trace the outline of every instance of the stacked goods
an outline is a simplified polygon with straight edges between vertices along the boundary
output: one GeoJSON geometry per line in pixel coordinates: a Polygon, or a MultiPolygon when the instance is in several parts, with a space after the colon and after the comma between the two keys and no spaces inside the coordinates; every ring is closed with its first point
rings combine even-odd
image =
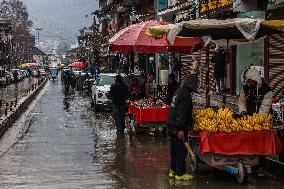
{"type": "Polygon", "coordinates": [[[160,108],[166,105],[164,103],[163,101],[159,99],[154,99],[150,98],[148,99],[143,99],[136,101],[134,102],[136,103],[134,103],[136,107],[140,109],[149,108],[160,108]]]}
{"type": "Polygon", "coordinates": [[[206,131],[212,133],[225,132],[223,133],[240,132],[248,132],[266,130],[272,130],[272,116],[268,114],[255,114],[252,116],[245,116],[241,118],[237,119],[233,119],[233,112],[226,108],[224,109],[219,109],[218,112],[214,112],[214,110],[210,108],[204,109],[198,110],[193,112],[193,122],[195,131],[206,131]]]}

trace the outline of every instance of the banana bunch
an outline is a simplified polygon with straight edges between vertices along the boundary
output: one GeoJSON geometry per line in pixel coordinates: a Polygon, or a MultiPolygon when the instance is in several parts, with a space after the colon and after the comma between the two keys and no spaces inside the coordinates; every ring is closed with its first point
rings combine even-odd
{"type": "Polygon", "coordinates": [[[247,132],[265,130],[272,130],[272,116],[268,114],[255,114],[252,116],[246,116],[239,119],[233,119],[233,112],[227,108],[223,109],[219,109],[218,112],[214,112],[214,110],[210,108],[205,109],[197,110],[193,112],[193,123],[195,131],[206,131],[212,133],[223,132],[227,133],[236,132],[247,132]]]}

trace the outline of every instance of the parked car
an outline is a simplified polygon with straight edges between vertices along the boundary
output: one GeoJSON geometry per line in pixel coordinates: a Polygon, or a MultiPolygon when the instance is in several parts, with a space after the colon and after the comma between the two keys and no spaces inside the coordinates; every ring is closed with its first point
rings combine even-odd
{"type": "MultiPolygon", "coordinates": [[[[107,109],[111,109],[112,105],[112,101],[109,93],[111,85],[115,83],[115,77],[119,74],[111,73],[102,73],[104,74],[100,74],[100,76],[97,81],[96,80],[92,87],[92,95],[93,105],[96,111],[101,111],[107,109]]],[[[125,75],[122,75],[122,77],[125,77],[125,75]]]]}

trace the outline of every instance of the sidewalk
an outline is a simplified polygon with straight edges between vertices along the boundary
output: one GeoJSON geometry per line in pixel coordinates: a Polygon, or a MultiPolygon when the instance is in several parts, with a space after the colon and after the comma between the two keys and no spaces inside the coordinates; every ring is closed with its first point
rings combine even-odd
{"type": "Polygon", "coordinates": [[[27,96],[38,83],[38,78],[25,78],[25,79],[17,84],[12,84],[6,87],[2,88],[0,88],[0,117],[1,117],[6,114],[14,108],[12,107],[16,107],[16,105],[22,98],[27,96]]]}
{"type": "MultiPolygon", "coordinates": [[[[238,97],[236,96],[227,95],[226,104],[225,106],[231,109],[236,112],[238,112],[238,97]]],[[[206,106],[206,104],[205,91],[199,90],[198,93],[194,93],[193,97],[193,101],[200,106],[206,106]]],[[[223,96],[218,94],[211,94],[210,102],[210,106],[215,106],[222,107],[223,105],[223,96]]]]}

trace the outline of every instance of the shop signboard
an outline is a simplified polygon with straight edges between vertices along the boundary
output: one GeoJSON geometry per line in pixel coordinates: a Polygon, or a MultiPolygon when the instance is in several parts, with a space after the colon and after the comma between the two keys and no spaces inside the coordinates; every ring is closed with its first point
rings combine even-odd
{"type": "Polygon", "coordinates": [[[216,10],[222,8],[220,9],[230,6],[232,6],[235,0],[207,0],[203,0],[202,2],[201,0],[200,7],[200,12],[203,13],[208,11],[209,9],[209,11],[216,10]]]}

